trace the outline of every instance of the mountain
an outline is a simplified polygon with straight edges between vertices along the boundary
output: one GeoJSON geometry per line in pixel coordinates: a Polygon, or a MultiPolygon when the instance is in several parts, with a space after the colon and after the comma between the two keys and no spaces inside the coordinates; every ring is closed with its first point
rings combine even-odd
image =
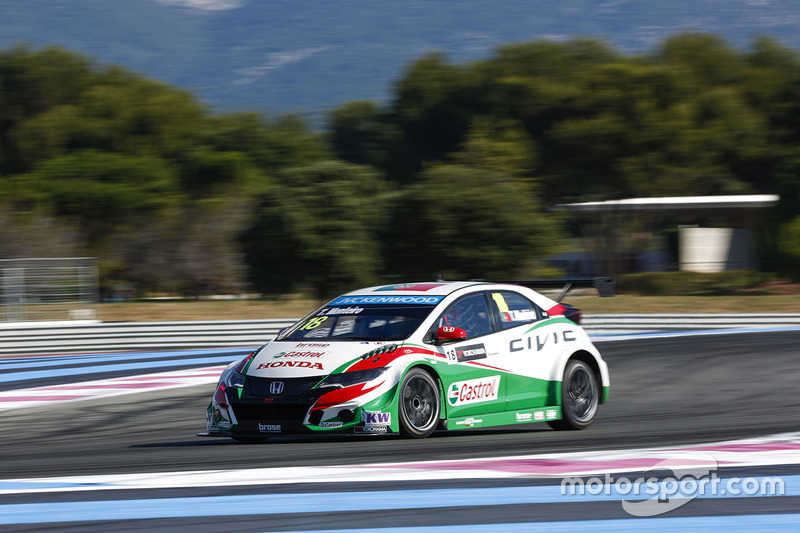
{"type": "Polygon", "coordinates": [[[564,40],[579,35],[604,39],[625,53],[648,52],[667,36],[684,30],[717,33],[734,46],[745,47],[754,36],[768,35],[787,46],[800,50],[800,3],[795,0],[673,0],[666,2],[639,0],[436,0],[128,0],[121,2],[105,0],[0,0],[0,48],[26,43],[35,48],[55,45],[88,55],[100,63],[115,63],[143,74],[191,90],[216,111],[257,110],[272,113],[298,112],[316,116],[342,103],[362,99],[382,100],[391,97],[391,87],[409,63],[429,51],[444,50],[454,62],[487,58],[495,47],[506,43],[542,39],[564,40]]]}

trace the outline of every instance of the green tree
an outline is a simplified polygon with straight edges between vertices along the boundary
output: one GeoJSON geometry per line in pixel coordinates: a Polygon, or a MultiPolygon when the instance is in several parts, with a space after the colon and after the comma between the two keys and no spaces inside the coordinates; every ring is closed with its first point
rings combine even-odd
{"type": "Polygon", "coordinates": [[[0,259],[24,258],[29,257],[75,257],[85,255],[77,228],[70,226],[65,220],[57,218],[43,209],[25,210],[10,202],[0,203],[0,259]]]}
{"type": "Polygon", "coordinates": [[[787,222],[781,226],[779,237],[780,243],[780,268],[783,273],[791,276],[795,280],[800,280],[800,215],[787,222]]]}
{"type": "Polygon", "coordinates": [[[706,33],[696,33],[688,32],[669,37],[653,55],[653,61],[659,64],[663,64],[678,69],[683,77],[697,88],[709,88],[719,86],[736,85],[743,80],[745,63],[743,56],[730,46],[726,44],[722,38],[706,33]]]}
{"type": "Polygon", "coordinates": [[[403,200],[394,204],[392,230],[386,241],[387,273],[420,279],[432,279],[437,274],[445,274],[448,279],[482,278],[500,280],[527,275],[535,261],[555,249],[559,237],[558,226],[541,210],[530,189],[507,175],[490,170],[459,166],[437,166],[423,172],[416,183],[404,192],[403,200]]]}
{"type": "Polygon", "coordinates": [[[370,165],[381,168],[386,165],[386,152],[387,146],[385,117],[372,101],[358,101],[344,104],[331,112],[328,119],[328,129],[331,146],[336,156],[341,160],[357,164],[370,165]]]}
{"type": "Polygon", "coordinates": [[[242,241],[254,286],[262,292],[281,293],[304,283],[312,284],[323,296],[339,290],[358,287],[375,281],[380,265],[379,246],[377,234],[385,219],[386,187],[377,172],[367,167],[332,161],[286,169],[278,174],[275,187],[263,197],[254,224],[243,233],[242,241]]]}
{"type": "Polygon", "coordinates": [[[135,280],[142,290],[159,290],[194,296],[241,292],[246,289],[246,269],[238,241],[239,235],[251,222],[254,200],[247,196],[231,193],[211,198],[193,199],[171,207],[159,216],[140,217],[135,225],[130,224],[116,230],[105,246],[100,265],[109,278],[135,280]]]}
{"type": "Polygon", "coordinates": [[[33,172],[14,177],[12,181],[19,197],[51,210],[57,215],[76,221],[90,245],[95,245],[101,237],[108,235],[116,226],[133,221],[136,215],[156,215],[160,209],[180,200],[181,192],[174,174],[164,162],[154,158],[129,156],[91,151],[84,151],[48,160],[39,165],[33,172]]]}
{"type": "Polygon", "coordinates": [[[435,53],[417,60],[395,88],[396,95],[393,105],[393,117],[407,146],[404,154],[410,161],[406,162],[407,172],[416,172],[425,161],[437,161],[456,150],[463,141],[476,111],[475,105],[480,103],[480,91],[477,80],[469,67],[460,67],[449,63],[443,54],[435,53]]]}
{"type": "Polygon", "coordinates": [[[520,124],[510,119],[494,119],[484,116],[476,119],[459,151],[450,156],[459,165],[486,169],[514,176],[531,178],[538,161],[537,143],[522,129],[520,124]]]}

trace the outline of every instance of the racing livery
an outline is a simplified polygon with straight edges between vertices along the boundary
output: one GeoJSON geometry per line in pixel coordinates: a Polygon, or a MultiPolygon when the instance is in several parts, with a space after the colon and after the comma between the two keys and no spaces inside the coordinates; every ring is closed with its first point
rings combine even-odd
{"type": "Polygon", "coordinates": [[[575,308],[566,307],[524,286],[481,282],[438,282],[378,286],[350,292],[320,307],[241,360],[224,369],[207,411],[207,431],[199,436],[227,436],[242,441],[264,441],[270,436],[305,433],[398,434],[421,439],[437,429],[462,429],[544,421],[556,429],[584,429],[594,420],[598,406],[608,398],[610,380],[606,363],[577,321],[575,308]]]}

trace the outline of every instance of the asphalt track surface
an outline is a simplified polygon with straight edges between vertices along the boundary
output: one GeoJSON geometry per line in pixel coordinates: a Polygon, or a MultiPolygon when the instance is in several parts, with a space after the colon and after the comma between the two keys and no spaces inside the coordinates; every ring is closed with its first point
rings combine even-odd
{"type": "MultiPolygon", "coordinates": [[[[395,437],[275,438],[262,445],[245,445],[226,439],[203,439],[193,436],[205,426],[204,412],[214,385],[0,412],[0,479],[74,475],[354,464],[491,457],[546,453],[672,446],[800,431],[800,331],[657,338],[597,343],[611,371],[611,397],[590,429],[574,432],[557,432],[542,424],[520,425],[508,428],[439,433],[426,440],[403,440],[395,437]]],[[[584,524],[596,530],[602,523],[621,530],[657,529],[655,521],[643,526],[622,511],[618,502],[482,505],[480,491],[465,493],[470,499],[428,509],[362,510],[345,512],[262,514],[270,511],[254,507],[231,507],[229,517],[160,518],[126,521],[99,521],[15,526],[8,531],[203,530],[263,531],[442,526],[544,522],[570,530],[568,521],[593,520],[584,524]]],[[[294,494],[352,491],[482,489],[547,484],[542,480],[468,480],[390,483],[376,481],[366,484],[285,485],[271,488],[234,487],[161,490],[158,494],[124,490],[102,496],[106,499],[260,495],[271,492],[294,494]]],[[[781,498],[721,499],[695,500],[669,515],[674,518],[686,517],[681,529],[709,527],[688,517],[718,517],[717,527],[748,523],[735,516],[758,515],[761,524],[769,517],[779,530],[788,527],[780,521],[800,510],[800,497],[789,496],[781,498]]],[[[89,501],[95,494],[0,496],[0,505],[26,502],[89,501]]],[[[742,475],[797,475],[800,467],[754,468],[733,472],[742,475]]],[[[315,497],[308,494],[309,511],[314,511],[315,497]]]]}

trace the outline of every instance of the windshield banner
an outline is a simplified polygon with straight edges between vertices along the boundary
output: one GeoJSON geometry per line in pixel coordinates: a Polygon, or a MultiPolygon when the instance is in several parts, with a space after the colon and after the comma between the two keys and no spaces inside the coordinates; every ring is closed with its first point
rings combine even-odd
{"type": "Polygon", "coordinates": [[[403,296],[349,296],[339,297],[328,305],[352,305],[377,304],[438,304],[445,296],[411,296],[405,295],[403,296]]]}

